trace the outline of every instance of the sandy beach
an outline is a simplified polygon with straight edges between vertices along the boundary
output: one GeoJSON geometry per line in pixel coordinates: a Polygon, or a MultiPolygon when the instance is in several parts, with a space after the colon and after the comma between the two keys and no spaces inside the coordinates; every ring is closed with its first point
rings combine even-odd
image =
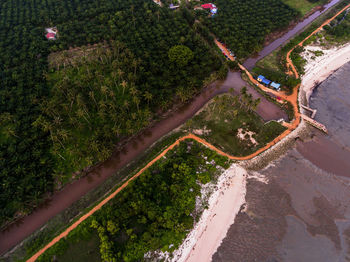
{"type": "Polygon", "coordinates": [[[241,207],[245,202],[247,172],[241,167],[235,164],[234,164],[220,176],[217,183],[217,189],[211,196],[209,200],[209,208],[204,211],[200,219],[183,243],[173,254],[174,256],[171,261],[175,261],[179,262],[186,261],[211,261],[212,256],[221,243],[229,228],[234,222],[234,220],[241,207]]]}
{"type": "MultiPolygon", "coordinates": [[[[174,257],[172,261],[211,261],[212,256],[220,245],[230,227],[234,222],[235,218],[239,211],[241,206],[245,203],[246,187],[246,183],[247,179],[254,178],[248,176],[245,169],[237,165],[234,165],[222,175],[218,183],[218,190],[214,192],[209,201],[209,209],[205,210],[200,220],[177,251],[174,253],[174,257]]],[[[307,61],[305,68],[305,73],[302,77],[302,83],[300,88],[299,103],[301,100],[301,95],[304,94],[308,100],[316,84],[320,83],[326,79],[335,71],[345,64],[350,61],[350,43],[345,45],[326,50],[318,46],[306,46],[303,56],[307,61]],[[323,55],[315,57],[311,51],[322,51],[323,55]]],[[[305,127],[304,120],[298,127],[282,141],[263,153],[249,161],[244,161],[248,167],[252,162],[256,162],[276,151],[281,151],[278,149],[288,142],[287,140],[292,140],[300,134],[305,127]]]]}
{"type": "Polygon", "coordinates": [[[305,94],[308,101],[316,84],[320,83],[326,79],[335,71],[345,64],[350,61],[350,43],[345,44],[345,45],[328,49],[323,49],[322,47],[310,45],[305,47],[305,50],[302,55],[307,61],[305,68],[305,75],[302,76],[302,80],[301,89],[305,94]],[[311,52],[322,51],[324,55],[318,56],[313,56],[315,55],[311,52]],[[314,59],[311,58],[314,57],[314,59]]]}

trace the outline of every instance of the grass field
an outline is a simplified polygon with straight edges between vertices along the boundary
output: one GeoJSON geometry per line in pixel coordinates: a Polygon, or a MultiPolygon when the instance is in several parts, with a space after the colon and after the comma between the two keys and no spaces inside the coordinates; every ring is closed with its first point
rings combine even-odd
{"type": "Polygon", "coordinates": [[[244,156],[254,152],[268,143],[284,131],[285,129],[282,125],[274,121],[266,123],[257,114],[242,107],[238,104],[236,98],[232,95],[227,94],[218,97],[205,107],[206,108],[189,121],[187,123],[185,127],[189,129],[195,134],[203,138],[223,151],[235,156],[244,156]]]}
{"type": "Polygon", "coordinates": [[[256,63],[256,66],[270,70],[275,71],[279,71],[280,69],[279,64],[281,61],[281,60],[278,54],[278,50],[275,51],[271,53],[267,56],[260,60],[256,63]]]}
{"type": "Polygon", "coordinates": [[[299,11],[301,14],[303,16],[309,12],[311,11],[311,9],[328,1],[320,0],[318,1],[313,3],[308,1],[309,0],[284,0],[282,1],[291,7],[299,11]]]}

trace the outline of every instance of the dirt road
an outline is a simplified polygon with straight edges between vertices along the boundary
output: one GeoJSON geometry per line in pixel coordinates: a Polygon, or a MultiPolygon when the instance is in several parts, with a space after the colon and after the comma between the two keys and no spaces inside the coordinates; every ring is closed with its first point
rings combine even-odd
{"type": "MultiPolygon", "coordinates": [[[[34,261],[43,253],[50,247],[66,236],[83,221],[93,214],[118,194],[121,190],[127,186],[129,182],[139,176],[146,169],[163,156],[170,150],[180,142],[186,139],[193,139],[207,146],[218,153],[226,156],[230,158],[230,159],[241,160],[251,159],[262,152],[271,147],[287,135],[295,128],[299,125],[300,121],[300,116],[297,104],[297,98],[298,90],[299,86],[298,85],[290,96],[280,95],[279,96],[288,101],[292,103],[294,109],[295,117],[291,124],[289,129],[284,132],[278,137],[264,147],[260,149],[254,153],[248,156],[244,157],[237,157],[228,155],[202,139],[191,134],[190,134],[179,139],[173,144],[166,149],[159,155],[150,162],[134,176],[127,181],[123,185],[102,201],[90,211],[84,215],[77,221],[69,227],[62,233],[51,241],[42,249],[29,259],[28,261],[34,261]]],[[[294,47],[287,55],[287,61],[288,65],[291,69],[296,77],[300,77],[299,76],[289,56],[294,47]]],[[[333,17],[325,22],[325,23],[312,33],[309,37],[314,34],[321,30],[324,25],[328,23],[332,20],[339,14],[343,11],[350,6],[350,4],[347,6],[333,17]]],[[[241,65],[242,70],[246,72],[251,81],[256,84],[255,81],[249,72],[241,65]]],[[[307,38],[298,44],[301,45],[307,38]]],[[[227,56],[232,59],[234,57],[227,56]]]]}

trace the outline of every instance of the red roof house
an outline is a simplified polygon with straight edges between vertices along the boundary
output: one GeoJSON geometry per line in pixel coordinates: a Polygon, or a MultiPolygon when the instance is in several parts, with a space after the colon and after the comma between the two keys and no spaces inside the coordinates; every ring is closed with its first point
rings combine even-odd
{"type": "Polygon", "coordinates": [[[216,7],[212,5],[214,4],[209,3],[208,4],[204,4],[200,6],[204,9],[211,9],[216,7]]]}
{"type": "Polygon", "coordinates": [[[55,34],[53,33],[47,33],[46,36],[46,38],[50,40],[55,39],[55,34]]]}

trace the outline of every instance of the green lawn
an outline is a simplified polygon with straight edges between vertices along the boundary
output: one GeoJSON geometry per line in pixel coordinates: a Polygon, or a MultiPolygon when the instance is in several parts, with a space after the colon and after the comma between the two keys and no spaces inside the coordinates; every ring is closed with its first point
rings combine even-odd
{"type": "Polygon", "coordinates": [[[277,49],[262,59],[257,62],[256,66],[270,70],[275,71],[280,71],[280,68],[278,64],[279,64],[281,60],[280,59],[279,54],[278,56],[279,49],[277,49]]]}
{"type": "Polygon", "coordinates": [[[301,13],[302,17],[303,16],[309,12],[310,10],[316,6],[323,4],[323,3],[327,1],[320,0],[314,3],[310,2],[307,0],[283,0],[284,3],[297,10],[301,13]]]}
{"type": "Polygon", "coordinates": [[[187,122],[185,126],[198,136],[202,137],[217,147],[230,154],[236,156],[242,156],[249,155],[265,145],[276,137],[286,129],[280,124],[274,121],[266,123],[256,113],[246,110],[243,105],[242,108],[236,98],[232,95],[223,95],[218,97],[211,103],[207,105],[203,111],[187,122]],[[246,134],[239,138],[238,136],[240,132],[246,134]]]}

